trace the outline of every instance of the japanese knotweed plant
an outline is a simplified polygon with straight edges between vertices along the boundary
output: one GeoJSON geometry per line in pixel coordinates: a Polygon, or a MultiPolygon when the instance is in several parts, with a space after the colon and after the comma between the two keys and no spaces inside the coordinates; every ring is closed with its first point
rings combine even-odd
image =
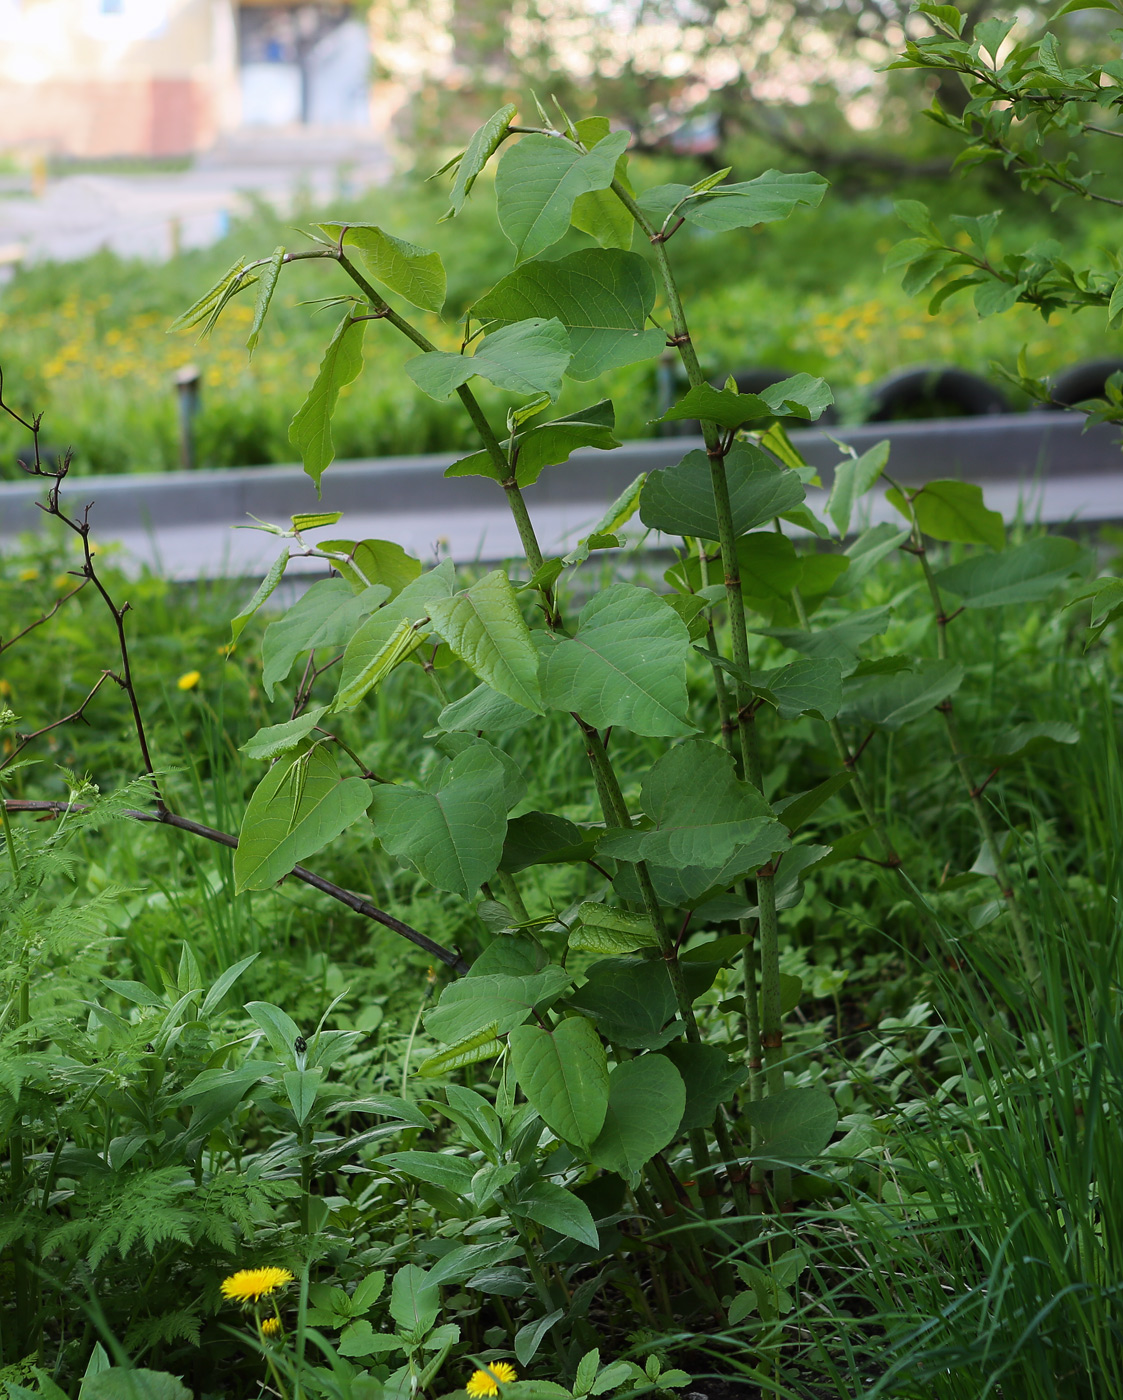
{"type": "MultiPolygon", "coordinates": [[[[768,172],[748,182],[665,185],[636,196],[627,181],[627,137],[599,118],[525,128],[505,106],[450,166],[454,217],[495,152],[498,220],[515,249],[514,267],[470,307],[458,351],[439,349],[401,307],[441,314],[446,278],[439,256],[373,225],[319,224],[312,247],[234,266],[178,323],[211,326],[234,295],[256,284],[253,348],[280,276],[298,260],[334,265],[347,281],[328,290],[344,311],[290,434],[316,487],[332,461],[331,416],[340,390],[359,376],[370,321],[402,339],[408,375],[433,398],[460,397],[481,445],[448,472],[491,479],[510,507],[525,553],[517,566],[459,577],[451,559],[427,569],[392,541],[306,538],[338,524],[340,512],[301,515],[274,531],[285,548],[233,626],[234,638],[274,591],[294,553],[325,560],[333,575],[313,584],[263,636],[263,687],[270,701],[301,665],[290,714],[243,746],[248,757],[268,765],[245,810],[234,863],[240,890],[267,889],[290,873],[410,939],[457,973],[423,1021],[438,1050],[419,1066],[421,1078],[445,1082],[429,1106],[456,1127],[463,1153],[403,1147],[378,1163],[478,1233],[503,1263],[512,1235],[531,1275],[540,1312],[514,1334],[515,1357],[526,1366],[544,1340],[571,1377],[589,1305],[604,1277],[589,1266],[629,1247],[617,1224],[630,1215],[645,1249],[659,1249],[647,1289],[616,1268],[612,1283],[663,1328],[688,1311],[720,1326],[753,1326],[762,1364],[774,1368],[786,1313],[808,1258],[787,1210],[834,1133],[838,1112],[824,1088],[786,1083],[783,1019],[799,999],[798,979],[781,974],[778,912],[799,902],[802,880],[819,864],[868,854],[898,886],[920,937],[936,926],[923,895],[909,879],[858,763],[868,739],[944,708],[956,762],[969,786],[983,852],[971,880],[994,880],[1002,894],[985,917],[1017,935],[1018,856],[996,838],[985,787],[947,707],[967,673],[947,652],[945,593],[974,608],[1038,599],[1087,565],[1087,552],[1068,540],[1011,546],[975,486],[939,481],[893,496],[904,521],[864,529],[843,553],[857,502],[884,473],[886,444],[839,462],[822,520],[805,497],[814,480],[780,421],[815,418],[832,398],[823,381],[801,374],[754,396],[707,383],[676,286],[668,246],[684,223],[728,235],[818,204],[826,184],[818,175],[768,172]],[[679,354],[691,387],[664,418],[700,421],[704,447],[632,484],[569,554],[544,556],[525,492],[578,449],[616,447],[611,403],[544,420],[563,385],[665,353],[679,354]],[[478,911],[492,938],[474,962],[301,865],[351,827],[478,911]],[[374,773],[335,732],[400,665],[421,664],[440,704],[435,726],[410,738],[422,758],[410,782],[374,773]],[[935,607],[939,655],[861,655],[890,625],[891,606],[860,607],[861,580],[899,547],[918,555],[935,607]],[[553,812],[526,810],[527,781],[504,740],[554,712],[571,717],[573,742],[586,755],[598,811],[576,790],[553,812]],[[598,550],[614,549],[635,514],[677,548],[664,593],[633,578],[603,586],[571,617],[565,577],[598,550]],[[830,735],[839,770],[809,792],[764,795],[772,748],[819,725],[830,735]],[[532,917],[519,874],[541,864],[574,866],[575,902],[532,917]],[[718,978],[741,978],[739,1040],[713,1034],[697,1004],[718,978]],[[980,543],[989,551],[938,574],[925,553],[928,541],[980,543]],[[851,829],[828,845],[813,841],[824,804],[853,799],[851,829]],[[513,398],[502,426],[491,422],[470,385],[477,375],[513,398]],[[573,225],[596,244],[554,259],[548,255],[573,225]],[[665,1215],[674,1223],[651,1243],[645,1233],[665,1215]],[[495,1067],[494,1089],[480,1094],[485,1063],[495,1067]],[[467,1066],[476,1088],[449,1082],[467,1066]],[[651,260],[631,249],[638,228],[651,260]],[[798,552],[786,528],[812,543],[798,552]]],[[[127,661],[123,614],[99,582],[86,518],[67,518],[57,500],[63,475],[35,465],[52,483],[46,508],[81,538],[84,578],[107,598],[121,641],[121,674],[106,673],[129,694],[156,810],[128,813],[233,846],[235,839],[172,812],[149,758],[127,661]]],[[[309,1123],[322,1086],[295,1025],[277,1020],[302,1123],[309,1123]]],[[[1072,736],[1016,730],[992,771],[1038,743],[1072,736]]],[[[61,805],[8,801],[8,813],[61,805]]]]}

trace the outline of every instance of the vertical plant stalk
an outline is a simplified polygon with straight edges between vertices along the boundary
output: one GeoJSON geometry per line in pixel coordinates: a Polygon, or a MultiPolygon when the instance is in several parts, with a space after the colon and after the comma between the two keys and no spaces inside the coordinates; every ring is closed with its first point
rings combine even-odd
{"type": "MultiPolygon", "coordinates": [[[[500,477],[532,574],[542,569],[543,557],[530,514],[508,458],[475,397],[465,385],[457,390],[500,477]]],[[[644,909],[653,925],[689,1042],[700,1043],[700,1034],[678,959],[675,941],[667,927],[646,864],[640,861],[635,867],[644,909]]],[[[632,823],[616,775],[597,730],[577,715],[573,715],[582,730],[606,820],[628,828],[632,823]]],[[[385,319],[426,353],[437,349],[431,342],[391,308],[339,249],[337,256],[341,266],[364,293],[380,319],[385,319]]],[[[748,1212],[748,1199],[736,1169],[736,1157],[723,1119],[717,1135],[735,1193],[744,1195],[744,1214],[748,1212]]],[[[712,1183],[712,1166],[704,1133],[699,1128],[689,1134],[698,1175],[712,1183]]],[[[549,585],[540,586],[548,624],[555,628],[561,620],[549,585]]],[[[708,1214],[717,1214],[718,1203],[712,1192],[703,1196],[708,1214]]],[[[777,974],[776,987],[778,1008],[779,987],[777,974]]],[[[739,581],[736,592],[740,602],[739,581]]]]}
{"type": "MultiPolygon", "coordinates": [[[[737,557],[736,542],[725,463],[726,450],[718,424],[705,419],[701,423],[710,469],[730,624],[735,676],[736,717],[744,776],[763,792],[762,770],[754,713],[746,615],[737,557]]],[[[784,1088],[783,1044],[777,914],[775,902],[775,867],[771,862],[758,872],[756,884],[759,916],[761,1004],[760,1039],[763,1054],[765,1087],[771,1096],[784,1088]]],[[[654,229],[630,194],[618,180],[611,187],[653,246],[673,328],[671,343],[676,347],[692,388],[706,384],[667,253],[664,236],[654,229]]],[[[777,1198],[782,1206],[790,1199],[790,1171],[782,1169],[773,1174],[777,1198]]],[[[746,1011],[757,990],[745,985],[746,1011]]]]}
{"type": "MultiPolygon", "coordinates": [[[[960,774],[975,816],[984,848],[990,852],[995,878],[1007,909],[1021,960],[1033,988],[1040,993],[1041,973],[1025,921],[1017,901],[1010,870],[996,838],[988,807],[983,796],[985,784],[976,784],[951,701],[948,697],[936,707],[943,717],[953,760],[960,774]]],[[[933,606],[937,628],[937,655],[940,660],[947,660],[949,655],[947,631],[949,621],[938,585],[929,560],[923,534],[911,496],[898,483],[892,482],[908,506],[912,532],[912,542],[910,549],[920,564],[933,606]]]]}

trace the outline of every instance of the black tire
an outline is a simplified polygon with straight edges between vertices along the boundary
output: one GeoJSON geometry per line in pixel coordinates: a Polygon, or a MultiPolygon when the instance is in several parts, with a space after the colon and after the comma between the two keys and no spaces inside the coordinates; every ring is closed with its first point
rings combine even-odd
{"type": "Polygon", "coordinates": [[[1046,407],[1056,410],[1063,410],[1083,401],[1104,396],[1106,381],[1111,375],[1123,370],[1123,359],[1105,358],[1080,363],[1064,371],[1056,377],[1051,386],[1052,402],[1046,407]]]}
{"type": "Polygon", "coordinates": [[[882,422],[984,416],[1010,412],[1009,403],[998,388],[980,376],[953,367],[934,366],[916,368],[890,376],[874,389],[867,422],[882,422]]]}

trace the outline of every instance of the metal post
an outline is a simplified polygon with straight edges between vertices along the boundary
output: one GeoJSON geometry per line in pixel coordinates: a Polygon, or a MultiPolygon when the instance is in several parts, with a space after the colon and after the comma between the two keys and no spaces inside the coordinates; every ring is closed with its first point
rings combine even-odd
{"type": "Polygon", "coordinates": [[[201,376],[199,368],[193,364],[182,366],[175,374],[175,382],[178,398],[180,453],[180,467],[185,470],[193,470],[196,465],[194,431],[194,421],[199,409],[201,376]]]}

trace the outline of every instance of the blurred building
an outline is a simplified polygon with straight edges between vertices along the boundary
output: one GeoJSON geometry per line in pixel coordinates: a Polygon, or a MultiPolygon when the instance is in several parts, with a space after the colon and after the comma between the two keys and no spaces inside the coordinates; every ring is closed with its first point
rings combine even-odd
{"type": "Polygon", "coordinates": [[[372,125],[370,26],[353,5],[329,0],[115,0],[0,0],[0,149],[29,149],[73,157],[182,155],[209,149],[225,135],[252,127],[361,129],[372,125]]]}

